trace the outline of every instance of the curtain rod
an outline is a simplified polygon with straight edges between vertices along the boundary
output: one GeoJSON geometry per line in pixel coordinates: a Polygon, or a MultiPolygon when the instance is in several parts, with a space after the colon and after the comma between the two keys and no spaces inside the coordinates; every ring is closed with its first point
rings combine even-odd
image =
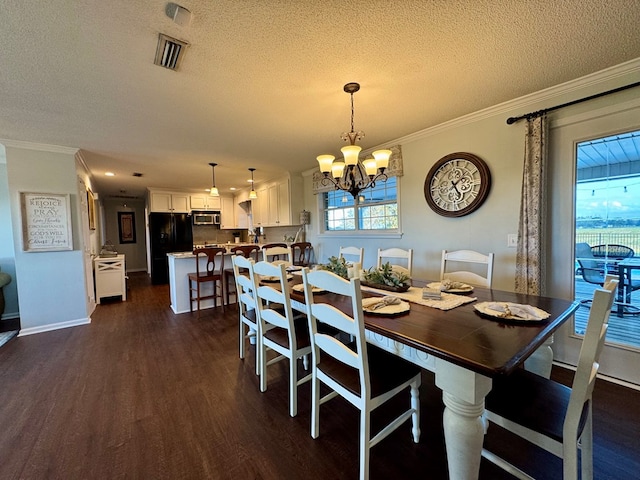
{"type": "Polygon", "coordinates": [[[505,121],[509,125],[515,123],[523,119],[532,119],[544,115],[545,113],[569,106],[587,101],[635,87],[640,86],[640,82],[636,82],[631,84],[607,91],[596,94],[580,99],[568,102],[563,104],[548,108],[515,117],[510,117],[505,121]]]}

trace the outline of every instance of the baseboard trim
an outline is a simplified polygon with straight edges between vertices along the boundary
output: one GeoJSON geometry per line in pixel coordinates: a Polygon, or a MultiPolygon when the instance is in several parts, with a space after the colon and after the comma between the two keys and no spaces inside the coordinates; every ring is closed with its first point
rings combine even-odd
{"type": "Polygon", "coordinates": [[[91,318],[83,318],[59,323],[21,329],[18,335],[20,337],[50,331],[72,327],[82,325],[91,324],[91,318]]]}
{"type": "MultiPolygon", "coordinates": [[[[640,385],[635,384],[630,382],[598,373],[597,378],[622,386],[633,389],[633,390],[640,391],[640,385]]],[[[576,367],[572,365],[563,363],[557,361],[553,361],[553,365],[558,367],[567,369],[576,372],[576,367]]]]}

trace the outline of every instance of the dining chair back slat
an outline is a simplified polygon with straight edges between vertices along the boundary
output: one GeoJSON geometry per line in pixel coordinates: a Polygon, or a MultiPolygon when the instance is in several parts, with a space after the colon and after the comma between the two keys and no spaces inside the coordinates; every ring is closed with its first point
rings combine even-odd
{"type": "Polygon", "coordinates": [[[340,247],[339,252],[339,258],[343,258],[347,261],[350,261],[354,263],[359,263],[362,269],[364,260],[364,247],[347,246],[349,247],[340,247]]]}
{"type": "Polygon", "coordinates": [[[292,253],[290,248],[284,243],[277,243],[273,244],[267,244],[262,247],[263,257],[263,261],[274,263],[283,263],[288,266],[293,265],[292,253]]]}
{"type": "Polygon", "coordinates": [[[442,254],[440,280],[448,279],[454,281],[461,282],[488,288],[492,288],[492,282],[494,254],[490,253],[486,255],[475,251],[468,250],[448,251],[443,249],[442,254]],[[466,268],[479,267],[485,271],[481,274],[467,270],[459,270],[451,271],[450,266],[452,262],[455,268],[466,268]]]}
{"type": "Polygon", "coordinates": [[[393,270],[408,275],[411,279],[412,275],[412,269],[413,249],[406,250],[393,247],[395,248],[383,249],[378,248],[377,267],[380,268],[385,261],[389,261],[393,270]],[[402,265],[396,264],[398,260],[405,262],[407,265],[402,265]]]}

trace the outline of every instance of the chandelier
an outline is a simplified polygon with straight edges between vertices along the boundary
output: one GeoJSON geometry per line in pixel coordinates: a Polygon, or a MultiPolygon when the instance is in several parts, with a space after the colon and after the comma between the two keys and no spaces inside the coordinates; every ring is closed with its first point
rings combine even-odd
{"type": "Polygon", "coordinates": [[[210,189],[210,196],[217,197],[219,197],[219,192],[215,182],[215,166],[217,166],[217,163],[209,163],[209,164],[212,168],[212,186],[210,189]]]}
{"type": "Polygon", "coordinates": [[[351,96],[351,131],[342,134],[341,138],[350,144],[341,148],[344,161],[335,161],[335,156],[327,154],[318,156],[317,159],[321,172],[325,175],[321,182],[324,185],[333,184],[336,190],[342,190],[350,193],[355,200],[363,189],[374,187],[377,180],[388,180],[384,172],[388,165],[392,152],[388,150],[380,150],[372,152],[373,158],[367,158],[361,162],[358,157],[362,147],[356,145],[356,140],[361,140],[364,136],[363,131],[354,131],[354,107],[353,94],[361,89],[358,83],[353,82],[345,85],[343,90],[351,96]]]}

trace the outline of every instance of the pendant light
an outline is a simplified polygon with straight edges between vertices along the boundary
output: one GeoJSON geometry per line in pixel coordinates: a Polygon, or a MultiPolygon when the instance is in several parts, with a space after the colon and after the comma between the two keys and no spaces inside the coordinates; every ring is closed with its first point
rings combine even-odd
{"type": "Polygon", "coordinates": [[[217,197],[219,197],[219,192],[215,182],[215,166],[217,166],[217,163],[209,163],[209,164],[212,168],[212,186],[210,189],[210,196],[217,197]]]}
{"type": "Polygon", "coordinates": [[[257,199],[257,195],[255,190],[254,187],[254,177],[253,173],[255,170],[255,168],[248,168],[248,169],[251,173],[251,190],[249,194],[249,199],[257,199]]]}

